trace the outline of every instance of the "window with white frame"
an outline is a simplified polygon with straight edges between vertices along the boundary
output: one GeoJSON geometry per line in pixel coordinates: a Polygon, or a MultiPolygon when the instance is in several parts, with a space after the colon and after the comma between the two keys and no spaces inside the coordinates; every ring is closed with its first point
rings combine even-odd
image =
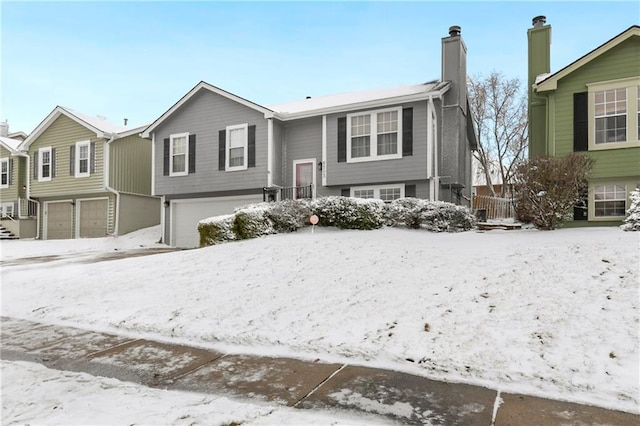
{"type": "Polygon", "coordinates": [[[595,217],[621,217],[625,216],[626,206],[626,197],[627,197],[625,185],[610,184],[608,185],[596,186],[594,190],[594,207],[595,217]]]}
{"type": "Polygon", "coordinates": [[[352,197],[359,198],[380,199],[386,202],[390,202],[397,199],[404,197],[405,186],[403,184],[399,185],[389,185],[365,187],[353,187],[349,190],[352,197]]]}
{"type": "Polygon", "coordinates": [[[39,160],[38,181],[50,181],[52,174],[52,147],[47,147],[45,148],[40,148],[38,152],[39,160]]]}
{"type": "Polygon", "coordinates": [[[170,136],[170,154],[169,163],[170,176],[182,176],[188,174],[188,141],[189,133],[183,133],[181,134],[175,134],[170,136]]]}
{"type": "Polygon", "coordinates": [[[632,146],[640,146],[640,78],[635,77],[625,79],[589,84],[589,149],[593,150],[622,148],[632,146]]]}
{"type": "Polygon", "coordinates": [[[247,169],[248,143],[248,124],[242,124],[226,127],[226,138],[227,142],[226,147],[226,163],[225,167],[226,171],[244,170],[247,169]]]}
{"type": "Polygon", "coordinates": [[[402,109],[398,108],[379,110],[362,113],[347,114],[347,161],[352,162],[382,160],[386,159],[401,158],[402,128],[401,123],[402,109]]]}
{"type": "Polygon", "coordinates": [[[0,188],[8,188],[9,184],[9,172],[10,174],[9,165],[9,158],[3,158],[1,159],[0,160],[0,188]]]}
{"type": "Polygon", "coordinates": [[[77,142],[75,148],[75,178],[86,177],[90,176],[90,141],[85,141],[77,142]]]}

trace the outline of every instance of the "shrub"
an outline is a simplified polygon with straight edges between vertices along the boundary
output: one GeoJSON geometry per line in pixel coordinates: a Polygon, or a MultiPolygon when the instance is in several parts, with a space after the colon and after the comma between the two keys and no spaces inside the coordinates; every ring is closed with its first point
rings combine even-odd
{"type": "Polygon", "coordinates": [[[233,228],[235,215],[230,215],[218,216],[206,219],[200,222],[197,227],[200,238],[200,247],[203,247],[213,245],[224,242],[236,240],[236,237],[233,228]]]}
{"type": "Polygon", "coordinates": [[[381,200],[352,198],[335,196],[318,198],[311,202],[311,210],[319,217],[319,226],[335,226],[341,229],[353,229],[368,230],[381,228],[385,224],[386,220],[385,203],[381,200]]]}
{"type": "Polygon", "coordinates": [[[405,226],[412,229],[420,229],[422,221],[421,213],[425,207],[426,204],[424,200],[416,198],[401,198],[391,202],[388,206],[387,211],[387,223],[391,226],[405,226]]]}
{"type": "Polygon", "coordinates": [[[274,203],[266,212],[267,216],[272,223],[273,227],[276,232],[292,232],[303,227],[308,225],[311,214],[311,209],[307,200],[303,199],[299,200],[286,200],[274,203]]]}
{"type": "Polygon", "coordinates": [[[466,207],[440,201],[431,201],[414,198],[404,198],[393,201],[388,208],[388,224],[391,226],[405,226],[412,229],[424,229],[435,232],[450,232],[455,231],[468,230],[475,226],[476,220],[470,209],[466,207]]]}
{"type": "Polygon", "coordinates": [[[254,205],[251,205],[236,211],[233,221],[233,232],[237,240],[256,238],[265,235],[272,234],[275,232],[272,223],[266,213],[270,207],[266,204],[258,204],[254,205]]]}
{"type": "Polygon", "coordinates": [[[626,231],[640,231],[640,188],[637,188],[630,193],[631,205],[627,212],[627,216],[621,228],[626,231]]]}
{"type": "Polygon", "coordinates": [[[540,156],[529,160],[519,165],[516,170],[515,177],[515,187],[517,200],[516,207],[516,214],[520,220],[531,223],[537,228],[547,230],[555,229],[571,216],[574,206],[582,201],[582,196],[587,190],[587,177],[593,164],[594,160],[584,154],[572,153],[565,156],[559,157],[540,156]]]}

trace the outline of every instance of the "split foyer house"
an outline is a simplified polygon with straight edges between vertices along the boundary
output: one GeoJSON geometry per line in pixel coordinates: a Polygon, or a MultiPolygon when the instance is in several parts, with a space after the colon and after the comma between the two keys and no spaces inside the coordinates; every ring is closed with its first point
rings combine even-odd
{"type": "Polygon", "coordinates": [[[153,141],[153,194],[162,197],[163,242],[177,247],[198,247],[197,223],[204,218],[233,212],[234,208],[250,203],[288,198],[307,198],[336,195],[380,199],[388,201],[403,197],[450,201],[468,205],[471,195],[471,158],[477,143],[467,100],[466,47],[460,34],[460,27],[450,27],[449,36],[442,38],[442,78],[428,83],[385,89],[310,98],[286,104],[263,106],[204,82],[199,83],[144,131],[143,136],[153,141]]]}
{"type": "Polygon", "coordinates": [[[554,156],[577,152],[584,152],[596,161],[588,179],[588,192],[585,196],[586,207],[576,207],[573,220],[588,224],[601,225],[609,223],[619,225],[630,205],[629,193],[640,184],[640,26],[634,25],[558,71],[550,73],[551,26],[547,25],[545,16],[539,16],[533,19],[533,27],[528,30],[529,134],[529,158],[544,154],[554,156]]]}
{"type": "Polygon", "coordinates": [[[88,116],[58,105],[18,147],[28,153],[27,182],[27,198],[37,206],[37,237],[44,239],[59,239],[85,237],[102,237],[113,234],[118,235],[158,224],[160,220],[160,199],[151,196],[151,142],[138,136],[146,126],[134,128],[113,125],[102,118],[88,116]]]}

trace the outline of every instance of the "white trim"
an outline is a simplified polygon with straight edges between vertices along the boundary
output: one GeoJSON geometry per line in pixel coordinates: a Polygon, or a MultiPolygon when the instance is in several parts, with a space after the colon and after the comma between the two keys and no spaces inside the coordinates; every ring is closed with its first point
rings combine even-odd
{"type": "Polygon", "coordinates": [[[235,171],[246,170],[248,167],[248,122],[243,124],[227,126],[225,130],[226,130],[225,141],[225,171],[235,171]],[[230,131],[237,130],[239,129],[244,129],[243,156],[243,164],[240,166],[229,166],[230,154],[230,139],[229,135],[230,131]]]}
{"type": "Polygon", "coordinates": [[[322,119],[322,172],[321,176],[322,182],[322,186],[327,186],[327,127],[327,116],[323,114],[322,119]]]}
{"type": "Polygon", "coordinates": [[[109,205],[109,197],[94,197],[90,198],[76,199],[75,201],[76,209],[75,216],[76,218],[74,230],[76,239],[82,238],[80,235],[81,209],[81,203],[85,201],[90,201],[107,200],[107,209],[106,226],[106,230],[105,234],[109,233],[108,232],[108,227],[109,205]]]}
{"type": "Polygon", "coordinates": [[[273,184],[273,169],[274,155],[273,151],[274,147],[273,134],[273,119],[268,117],[267,122],[267,187],[271,187],[273,184]]]}
{"type": "Polygon", "coordinates": [[[39,148],[37,152],[38,158],[38,182],[46,182],[51,181],[52,177],[52,171],[53,173],[52,167],[53,163],[52,154],[53,150],[51,146],[47,147],[39,148]],[[49,177],[43,177],[42,175],[43,167],[43,163],[42,158],[44,152],[49,152],[49,177]]]}
{"type": "MultiPolygon", "coordinates": [[[[71,199],[66,199],[62,200],[48,201],[43,202],[43,207],[44,205],[43,212],[43,239],[47,241],[48,235],[48,205],[58,203],[71,203],[74,201],[71,199]]],[[[74,223],[73,222],[73,211],[74,209],[72,204],[71,211],[71,217],[69,218],[72,232],[71,238],[73,238],[74,223]]]]}
{"type": "Polygon", "coordinates": [[[169,236],[166,235],[166,226],[165,228],[166,220],[166,208],[168,207],[165,207],[166,198],[163,194],[161,197],[160,205],[161,211],[161,220],[160,224],[161,228],[162,243],[167,245],[167,240],[170,240],[169,236]]]}
{"type": "MultiPolygon", "coordinates": [[[[293,160],[293,187],[297,186],[297,164],[312,163],[312,198],[316,199],[316,186],[317,178],[316,173],[317,167],[316,158],[312,158],[306,159],[293,160]]],[[[296,198],[295,190],[293,196],[295,200],[296,198]]]]}
{"type": "Polygon", "coordinates": [[[395,189],[400,188],[400,198],[405,198],[405,183],[400,184],[377,185],[367,186],[360,186],[350,187],[350,196],[355,198],[354,191],[359,191],[374,190],[374,199],[381,199],[380,194],[380,190],[385,189],[395,189]]]}
{"type": "Polygon", "coordinates": [[[629,206],[629,194],[627,181],[621,180],[623,181],[610,180],[608,179],[603,181],[597,181],[590,183],[588,197],[588,215],[587,219],[591,221],[612,221],[624,219],[629,206]],[[596,203],[601,202],[616,201],[618,202],[623,201],[625,206],[622,215],[616,216],[596,216],[596,203]],[[595,201],[595,194],[597,187],[605,187],[608,186],[620,186],[624,188],[623,191],[624,196],[620,199],[608,200],[603,200],[595,201]]]}
{"type": "Polygon", "coordinates": [[[9,161],[9,157],[4,157],[6,158],[0,158],[0,188],[4,189],[9,187],[9,183],[11,179],[10,173],[11,173],[9,161]],[[3,163],[6,163],[6,184],[2,184],[1,181],[2,174],[1,169],[3,163]]]}
{"type": "Polygon", "coordinates": [[[382,161],[392,159],[398,159],[402,158],[402,107],[397,107],[366,111],[349,114],[347,116],[347,163],[367,162],[376,161],[382,161]],[[386,112],[397,112],[397,151],[395,154],[377,155],[377,140],[378,136],[377,127],[377,118],[378,114],[386,112]],[[352,118],[366,115],[370,115],[370,155],[366,157],[357,157],[353,158],[351,155],[352,148],[351,123],[352,118]]]}
{"type": "Polygon", "coordinates": [[[151,158],[152,159],[151,166],[151,195],[153,196],[157,195],[155,193],[156,188],[155,187],[156,176],[155,178],[156,166],[156,158],[155,160],[156,152],[155,137],[155,133],[153,133],[152,136],[152,144],[151,149],[152,153],[151,158]]]}
{"type": "Polygon", "coordinates": [[[75,148],[74,171],[74,177],[76,178],[89,177],[91,169],[91,140],[85,140],[83,141],[79,141],[75,143],[75,148]],[[80,172],[80,160],[81,162],[80,153],[82,145],[87,147],[86,172],[80,172]]]}
{"type": "Polygon", "coordinates": [[[177,134],[170,134],[169,157],[169,176],[172,177],[180,176],[184,176],[188,175],[189,165],[189,133],[181,133],[177,134]],[[173,172],[173,160],[174,156],[173,151],[174,139],[178,138],[185,138],[185,156],[184,171],[178,172],[173,172]]]}

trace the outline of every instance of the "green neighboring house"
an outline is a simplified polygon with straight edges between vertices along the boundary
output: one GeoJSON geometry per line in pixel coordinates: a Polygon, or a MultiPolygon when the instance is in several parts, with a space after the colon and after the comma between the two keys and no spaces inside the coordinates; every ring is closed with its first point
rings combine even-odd
{"type": "Polygon", "coordinates": [[[28,198],[38,205],[37,237],[43,239],[89,238],[123,234],[160,223],[160,199],[151,195],[151,173],[152,143],[138,135],[146,126],[131,128],[110,124],[104,118],[85,115],[58,105],[22,143],[19,148],[29,154],[28,198]]]}
{"type": "Polygon", "coordinates": [[[619,225],[630,205],[629,194],[635,187],[640,186],[640,26],[634,25],[555,73],[550,73],[550,57],[551,29],[543,15],[533,19],[533,27],[528,30],[529,143],[529,158],[544,154],[555,156],[576,152],[585,152],[595,160],[589,179],[588,194],[584,194],[587,207],[576,207],[574,214],[574,225],[619,225]]]}

